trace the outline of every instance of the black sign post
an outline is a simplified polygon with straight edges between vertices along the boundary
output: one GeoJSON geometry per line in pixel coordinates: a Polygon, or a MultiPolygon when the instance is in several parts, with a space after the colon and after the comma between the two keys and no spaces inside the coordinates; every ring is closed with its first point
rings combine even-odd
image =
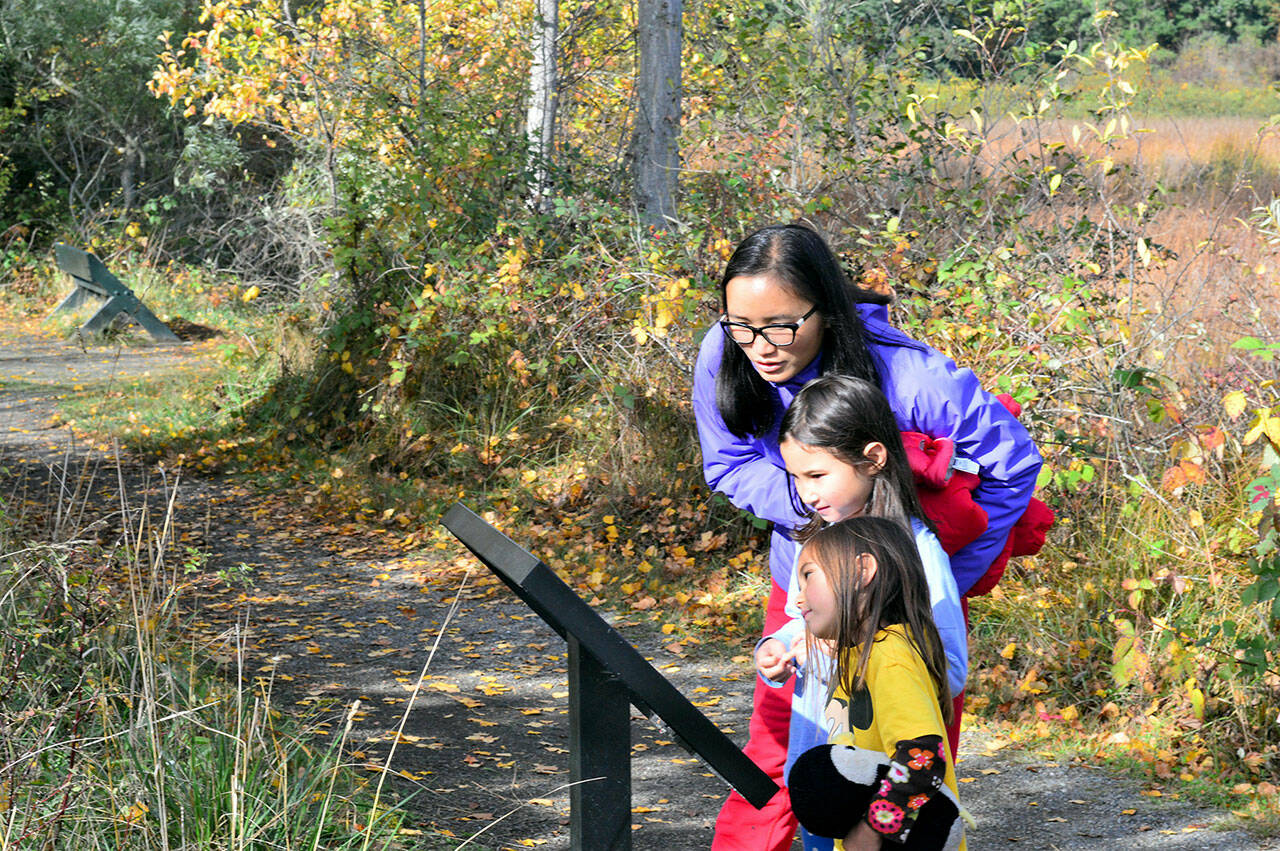
{"type": "Polygon", "coordinates": [[[568,643],[570,700],[571,848],[587,851],[629,851],[631,831],[630,705],[661,718],[677,739],[759,809],[779,790],[775,783],[596,612],[544,564],[464,506],[456,503],[441,521],[476,557],[498,576],[568,643]]]}

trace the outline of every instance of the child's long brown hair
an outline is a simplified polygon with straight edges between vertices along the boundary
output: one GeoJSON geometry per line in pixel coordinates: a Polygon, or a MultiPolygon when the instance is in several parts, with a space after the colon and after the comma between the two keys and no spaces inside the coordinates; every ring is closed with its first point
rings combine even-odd
{"type": "Polygon", "coordinates": [[[947,665],[941,640],[932,617],[928,585],[914,540],[900,521],[863,515],[844,520],[819,529],[802,548],[797,564],[814,562],[824,571],[837,603],[836,652],[836,680],[850,696],[864,685],[865,674],[876,634],[886,627],[901,623],[935,683],[943,718],[949,723],[952,717],[952,703],[946,676],[947,665]],[[875,559],[878,568],[871,580],[863,582],[862,557],[868,555],[875,559]]]}

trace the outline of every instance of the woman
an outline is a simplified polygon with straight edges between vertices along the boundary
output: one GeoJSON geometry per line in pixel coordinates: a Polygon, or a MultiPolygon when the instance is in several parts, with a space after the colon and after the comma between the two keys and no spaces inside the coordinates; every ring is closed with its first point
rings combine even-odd
{"type": "MultiPolygon", "coordinates": [[[[958,589],[962,596],[985,572],[1003,548],[1013,526],[1027,508],[1042,461],[1025,429],[996,398],[982,389],[973,373],[889,325],[884,299],[851,286],[832,250],[814,230],[800,225],[775,225],[754,232],[740,244],[729,261],[721,283],[722,319],[703,339],[694,375],[693,400],[707,483],[741,508],[774,524],[769,561],[773,582],[763,633],[768,636],[785,622],[786,590],[799,548],[787,533],[807,522],[806,510],[794,500],[776,438],[782,415],[804,383],[826,372],[848,374],[875,383],[886,395],[900,430],[953,440],[957,456],[975,464],[981,480],[972,498],[987,513],[987,530],[950,558],[958,589]]],[[[797,826],[784,789],[759,812],[734,792],[719,815],[713,849],[789,849],[797,826]]],[[[747,753],[781,785],[786,750],[791,696],[789,688],[771,689],[757,682],[747,753]]]]}

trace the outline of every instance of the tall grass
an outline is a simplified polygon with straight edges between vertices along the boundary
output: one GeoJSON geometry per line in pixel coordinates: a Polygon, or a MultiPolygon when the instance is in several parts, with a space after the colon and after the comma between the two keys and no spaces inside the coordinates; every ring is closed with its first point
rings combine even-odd
{"type": "Polygon", "coordinates": [[[1006,119],[994,123],[984,134],[984,143],[974,154],[980,163],[993,164],[1015,154],[1054,162],[1056,151],[1065,150],[1095,162],[1109,156],[1112,166],[1132,168],[1120,199],[1140,199],[1157,190],[1170,207],[1203,211],[1233,201],[1236,213],[1246,212],[1257,199],[1268,199],[1280,193],[1280,135],[1268,120],[1242,117],[1180,117],[1158,116],[1135,119],[1124,139],[1104,145],[1097,141],[1085,120],[1060,118],[1038,123],[1033,140],[1027,139],[1024,129],[1006,119]]]}
{"type": "MultiPolygon", "coordinates": [[[[0,848],[77,849],[314,849],[384,847],[393,841],[401,819],[396,809],[373,805],[371,793],[343,764],[342,742],[316,744],[296,720],[285,718],[272,707],[269,683],[251,680],[238,670],[229,683],[201,659],[202,648],[183,645],[178,617],[180,603],[193,582],[208,580],[174,555],[173,524],[179,487],[168,481],[159,505],[124,497],[89,534],[73,534],[53,543],[48,526],[17,521],[10,494],[0,495],[0,805],[0,848]]],[[[81,506],[50,505],[43,515],[80,517],[81,506]]],[[[131,492],[118,469],[122,495],[131,492]]]]}
{"type": "MultiPolygon", "coordinates": [[[[1209,34],[1188,42],[1177,54],[1161,50],[1153,51],[1135,69],[1131,77],[1135,90],[1132,98],[1133,114],[1142,118],[1243,119],[1264,120],[1280,111],[1280,94],[1273,85],[1280,76],[1280,44],[1245,40],[1229,43],[1220,36],[1209,34]]],[[[986,108],[994,101],[1026,101],[1026,86],[1000,79],[982,80],[954,78],[933,81],[922,89],[951,104],[956,115],[977,107],[993,120],[999,113],[986,108]]],[[[1063,83],[1075,91],[1074,97],[1054,103],[1054,114],[1073,120],[1088,119],[1092,106],[1091,93],[1108,84],[1107,68],[1094,65],[1091,69],[1076,67],[1063,83]]],[[[1128,47],[1145,47],[1137,43],[1128,47]]]]}

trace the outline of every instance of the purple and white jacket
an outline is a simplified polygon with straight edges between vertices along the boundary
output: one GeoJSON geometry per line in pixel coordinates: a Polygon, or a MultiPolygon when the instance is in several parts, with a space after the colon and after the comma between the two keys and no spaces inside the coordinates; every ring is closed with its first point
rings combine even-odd
{"type": "MultiPolygon", "coordinates": [[[[976,463],[980,482],[972,497],[988,513],[987,531],[951,557],[951,567],[961,596],[982,576],[1003,547],[1012,527],[1027,508],[1043,461],[1025,428],[993,395],[983,390],[973,372],[891,326],[884,305],[859,304],[857,308],[864,325],[864,336],[900,430],[953,440],[957,457],[976,463]]],[[[820,374],[821,354],[794,379],[775,385],[777,413],[770,433],[760,437],[739,438],[728,430],[715,403],[715,379],[719,370],[725,337],[714,325],[702,341],[694,372],[692,400],[701,444],[705,479],[713,489],[725,494],[734,505],[776,525],[771,538],[770,567],[773,580],[786,589],[799,549],[783,532],[807,521],[794,497],[779,450],[777,431],[781,416],[804,384],[820,374]]]]}

